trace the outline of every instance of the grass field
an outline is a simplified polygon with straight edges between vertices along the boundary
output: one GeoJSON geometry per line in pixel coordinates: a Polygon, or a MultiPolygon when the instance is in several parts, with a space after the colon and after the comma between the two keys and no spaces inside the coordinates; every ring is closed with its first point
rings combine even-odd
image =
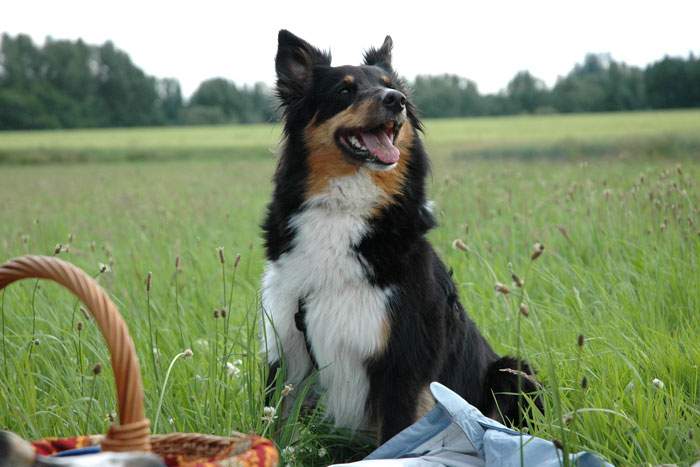
{"type": "MultiPolygon", "coordinates": [[[[700,458],[700,187],[700,111],[427,121],[426,139],[435,165],[429,187],[441,225],[429,236],[453,271],[466,308],[499,352],[520,353],[536,364],[545,387],[546,414],[535,418],[531,432],[562,441],[570,450],[593,449],[618,465],[677,463],[684,466],[700,458]],[[545,244],[544,254],[534,262],[530,258],[534,242],[545,244]],[[525,279],[524,290],[511,286],[511,271],[525,279]],[[509,285],[511,295],[494,292],[496,281],[509,285]],[[528,318],[517,312],[521,299],[529,306],[528,318]],[[451,247],[458,237],[467,245],[467,252],[451,247]]],[[[0,133],[0,260],[28,253],[52,254],[61,243],[59,256],[95,275],[117,303],[135,338],[145,378],[147,413],[158,432],[187,431],[227,434],[233,429],[274,436],[290,465],[324,465],[349,444],[346,433],[333,433],[317,415],[284,423],[263,418],[262,369],[256,346],[259,279],[264,263],[259,226],[270,191],[280,126],[258,126],[0,133]],[[159,400],[170,361],[186,348],[194,350],[193,359],[179,359],[173,367],[159,412],[159,400]],[[227,309],[226,318],[215,318],[213,310],[227,309]],[[225,264],[221,265],[216,248],[224,247],[225,264]],[[151,291],[144,285],[151,272],[151,291]]],[[[0,426],[28,438],[104,432],[115,409],[108,355],[93,324],[80,311],[74,299],[54,285],[29,281],[11,286],[0,298],[1,353],[0,426]],[[106,368],[96,376],[92,369],[98,361],[106,368]]]]}

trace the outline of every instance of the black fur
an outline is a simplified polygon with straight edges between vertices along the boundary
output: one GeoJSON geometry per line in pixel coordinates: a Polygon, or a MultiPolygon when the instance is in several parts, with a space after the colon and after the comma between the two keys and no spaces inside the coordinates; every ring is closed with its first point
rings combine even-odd
{"type": "MultiPolygon", "coordinates": [[[[391,286],[396,292],[390,305],[390,337],[385,351],[365,363],[371,387],[367,405],[368,415],[381,428],[380,439],[385,441],[415,421],[417,399],[432,381],[439,381],[455,391],[487,415],[501,414],[503,420],[516,424],[523,423],[518,397],[501,393],[515,393],[520,386],[526,393],[537,390],[533,382],[521,377],[519,386],[517,373],[499,371],[506,368],[534,374],[528,363],[496,354],[463,309],[450,274],[424,236],[436,224],[426,205],[425,180],[429,170],[428,158],[420,138],[421,124],[409,99],[406,105],[406,115],[413,128],[413,143],[405,180],[400,193],[370,221],[371,230],[354,249],[363,260],[368,280],[379,287],[391,286]]],[[[303,130],[315,116],[317,122],[331,117],[349,106],[353,100],[343,100],[335,90],[344,75],[356,76],[355,86],[360,87],[382,75],[390,74],[392,86],[409,95],[393,70],[391,59],[392,40],[388,37],[379,49],[370,49],[365,55],[365,64],[359,67],[330,67],[330,54],[322,52],[287,31],[280,31],[276,66],[278,75],[277,90],[284,114],[285,146],[274,178],[275,188],[263,227],[268,260],[274,261],[291,248],[294,232],[289,226],[289,219],[302,209],[309,168],[303,130]]]]}

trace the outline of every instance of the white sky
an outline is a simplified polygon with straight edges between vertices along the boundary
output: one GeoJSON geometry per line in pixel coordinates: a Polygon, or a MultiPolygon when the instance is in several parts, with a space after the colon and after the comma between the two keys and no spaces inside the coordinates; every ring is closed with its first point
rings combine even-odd
{"type": "Polygon", "coordinates": [[[262,1],[100,0],[0,0],[0,32],[27,33],[42,44],[45,37],[78,39],[97,44],[111,40],[149,74],[161,77],[175,77],[180,81],[185,95],[189,96],[204,79],[221,75],[240,84],[258,81],[273,83],[277,30],[285,27],[318,47],[332,49],[334,65],[359,63],[363,48],[380,44],[387,32],[394,38],[394,65],[401,75],[412,78],[417,74],[454,73],[474,79],[483,93],[501,90],[518,70],[528,69],[551,85],[589,52],[610,52],[615,59],[635,65],[644,65],[667,54],[687,56],[690,51],[700,52],[700,0],[642,0],[474,1],[448,2],[435,0],[312,2],[287,1],[276,3],[262,1]]]}

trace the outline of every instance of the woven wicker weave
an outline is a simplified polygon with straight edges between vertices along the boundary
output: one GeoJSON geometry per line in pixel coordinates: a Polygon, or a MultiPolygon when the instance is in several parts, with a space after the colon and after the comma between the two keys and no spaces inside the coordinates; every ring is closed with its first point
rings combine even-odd
{"type": "Polygon", "coordinates": [[[221,461],[227,465],[272,466],[277,465],[278,455],[271,442],[260,437],[243,435],[232,437],[224,437],[200,434],[178,433],[150,436],[150,423],[144,414],[144,396],[140,368],[134,345],[125,323],[114,304],[99,284],[82,270],[69,263],[54,257],[38,256],[25,256],[11,260],[0,266],[0,290],[18,280],[32,278],[52,280],[68,289],[82,301],[94,318],[104,338],[109,349],[116,386],[119,422],[112,425],[105,436],[99,440],[103,451],[151,451],[163,457],[169,465],[217,465],[221,461]],[[245,454],[252,449],[256,450],[250,456],[245,454]]]}

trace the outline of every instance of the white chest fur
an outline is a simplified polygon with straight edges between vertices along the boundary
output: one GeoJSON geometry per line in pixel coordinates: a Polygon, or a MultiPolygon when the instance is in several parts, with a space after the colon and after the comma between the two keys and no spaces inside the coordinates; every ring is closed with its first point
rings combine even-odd
{"type": "Polygon", "coordinates": [[[363,171],[355,175],[333,180],[325,193],[308,201],[304,209],[289,222],[295,232],[293,247],[276,261],[268,264],[263,281],[263,308],[266,315],[267,347],[270,361],[279,360],[280,346],[288,366],[288,381],[298,384],[312,368],[302,334],[296,329],[294,318],[300,297],[305,300],[307,335],[318,364],[320,381],[326,392],[325,404],[337,425],[355,429],[366,426],[365,405],[369,388],[365,365],[367,359],[380,353],[386,344],[388,325],[388,305],[392,290],[377,288],[369,283],[359,255],[354,249],[367,231],[367,216],[384,195],[363,171]]]}

